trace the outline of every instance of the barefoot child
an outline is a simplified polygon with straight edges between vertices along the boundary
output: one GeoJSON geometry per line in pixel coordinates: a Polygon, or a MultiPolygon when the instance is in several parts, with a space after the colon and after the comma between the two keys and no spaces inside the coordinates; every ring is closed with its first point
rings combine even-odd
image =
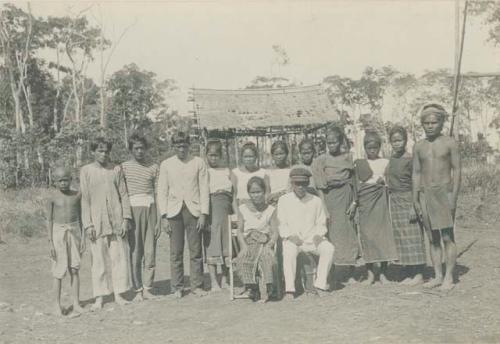
{"type": "Polygon", "coordinates": [[[238,224],[238,239],[241,250],[237,258],[237,271],[242,281],[245,285],[250,297],[255,301],[260,299],[259,290],[256,279],[257,272],[263,280],[267,289],[267,296],[265,302],[270,298],[271,294],[273,279],[273,266],[275,261],[273,248],[278,237],[278,232],[273,220],[275,215],[275,208],[267,203],[265,198],[266,188],[265,182],[262,178],[254,176],[247,182],[247,191],[252,201],[240,204],[238,224]]]}
{"type": "Polygon", "coordinates": [[[368,278],[364,283],[370,285],[375,281],[374,263],[381,263],[379,279],[381,283],[387,283],[388,281],[385,275],[387,267],[388,261],[393,261],[397,259],[397,255],[388,205],[387,190],[384,177],[388,163],[387,159],[380,158],[379,154],[382,142],[380,136],[374,132],[367,132],[364,138],[364,146],[367,158],[356,160],[355,165],[356,177],[359,182],[358,189],[358,203],[359,219],[359,233],[362,255],[368,270],[368,278]]]}
{"type": "Polygon", "coordinates": [[[334,264],[349,266],[349,282],[354,282],[353,276],[355,264],[359,254],[359,248],[358,239],[353,220],[356,204],[354,204],[355,197],[354,190],[354,166],[350,153],[342,153],[341,148],[345,141],[344,133],[338,127],[334,127],[328,130],[326,137],[328,152],[315,159],[313,163],[313,176],[321,197],[326,205],[327,215],[331,217],[329,223],[328,238],[336,247],[334,258],[334,264]]]}
{"type": "Polygon", "coordinates": [[[53,261],[52,273],[55,279],[54,286],[56,299],[55,314],[62,315],[62,310],[60,301],[62,280],[68,270],[71,280],[73,303],[73,312],[78,313],[84,312],[79,303],[79,277],[80,259],[85,247],[85,243],[82,228],[80,215],[81,209],[80,198],[80,194],[70,188],[72,178],[68,168],[57,167],[54,172],[55,183],[59,192],[53,197],[49,199],[47,211],[48,225],[48,231],[50,250],[50,256],[53,261]]]}
{"type": "Polygon", "coordinates": [[[209,167],[208,169],[209,179],[210,201],[210,213],[208,231],[205,232],[204,242],[206,250],[206,259],[211,280],[211,291],[217,291],[228,284],[226,279],[228,270],[226,264],[226,260],[229,255],[228,244],[229,237],[228,218],[233,212],[232,206],[233,196],[233,188],[229,168],[221,166],[222,154],[222,145],[220,141],[209,141],[207,145],[207,150],[206,154],[209,167]],[[220,266],[222,271],[222,277],[220,285],[217,276],[217,266],[220,266]]]}
{"type": "Polygon", "coordinates": [[[275,206],[277,203],[280,197],[289,191],[289,178],[290,168],[288,164],[288,156],[289,152],[287,144],[283,141],[279,140],[273,143],[271,147],[271,152],[273,163],[273,167],[266,170],[269,182],[269,194],[267,198],[268,203],[275,206]]]}
{"type": "Polygon", "coordinates": [[[412,285],[416,285],[423,282],[423,268],[426,261],[424,237],[413,206],[412,189],[412,158],[410,154],[406,152],[407,136],[406,130],[400,126],[396,126],[390,130],[389,138],[392,148],[392,153],[387,170],[387,182],[389,190],[391,216],[395,241],[398,254],[398,259],[397,263],[403,265],[403,270],[406,275],[401,284],[412,285]]]}
{"type": "Polygon", "coordinates": [[[456,141],[452,138],[442,135],[442,131],[446,113],[443,107],[437,104],[428,104],[423,107],[421,113],[421,121],[426,138],[415,144],[413,158],[413,202],[418,215],[422,220],[430,241],[430,251],[436,277],[428,282],[424,286],[432,288],[441,285],[441,290],[449,290],[453,288],[453,272],[456,262],[457,254],[453,228],[461,175],[459,150],[456,141]],[[445,257],[446,271],[443,280],[442,267],[442,255],[441,240],[443,241],[445,257]]]}
{"type": "Polygon", "coordinates": [[[92,311],[100,310],[103,306],[104,296],[113,293],[116,303],[123,305],[129,303],[121,295],[130,289],[130,273],[129,248],[127,236],[132,217],[130,204],[123,172],[119,166],[113,164],[109,159],[112,143],[101,137],[91,142],[90,148],[94,156],[94,162],[82,167],[80,174],[80,181],[82,197],[82,224],[91,242],[90,244],[92,263],[91,268],[93,291],[95,298],[95,302],[91,308],[92,311]]]}

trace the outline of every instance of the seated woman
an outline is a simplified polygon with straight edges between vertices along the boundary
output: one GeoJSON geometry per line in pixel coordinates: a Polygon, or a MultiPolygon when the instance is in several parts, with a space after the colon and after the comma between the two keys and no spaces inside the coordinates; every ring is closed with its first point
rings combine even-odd
{"type": "Polygon", "coordinates": [[[245,285],[250,298],[256,301],[260,300],[258,284],[256,279],[257,273],[266,285],[267,289],[267,296],[264,301],[268,301],[271,294],[273,279],[273,268],[275,260],[273,248],[278,237],[278,231],[274,224],[275,214],[275,208],[267,203],[265,196],[266,185],[263,178],[253,176],[248,182],[247,189],[251,202],[242,203],[239,207],[238,232],[238,239],[241,250],[236,260],[236,267],[239,277],[245,285]]]}

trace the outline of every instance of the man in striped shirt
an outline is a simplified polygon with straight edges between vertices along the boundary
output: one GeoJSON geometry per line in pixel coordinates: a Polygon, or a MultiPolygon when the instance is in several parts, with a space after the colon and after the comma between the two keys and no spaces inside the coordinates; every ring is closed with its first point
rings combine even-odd
{"type": "Polygon", "coordinates": [[[129,232],[128,238],[130,247],[131,273],[133,286],[136,292],[135,301],[141,301],[146,298],[152,298],[153,294],[151,292],[153,285],[155,269],[155,254],[156,242],[160,233],[160,222],[157,214],[156,197],[157,183],[159,168],[157,164],[149,162],[146,157],[146,153],[148,146],[146,139],[142,136],[137,134],[133,134],[128,141],[128,147],[133,158],[121,164],[126,182],[132,211],[133,223],[133,228],[129,232]]]}

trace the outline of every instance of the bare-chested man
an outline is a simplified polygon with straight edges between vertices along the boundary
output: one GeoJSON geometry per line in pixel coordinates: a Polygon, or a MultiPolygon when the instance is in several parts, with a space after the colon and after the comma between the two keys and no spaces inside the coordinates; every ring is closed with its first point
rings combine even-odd
{"type": "Polygon", "coordinates": [[[47,225],[49,241],[50,256],[53,261],[52,273],[55,279],[54,284],[55,295],[56,299],[55,310],[55,315],[62,315],[62,310],[60,301],[61,291],[61,282],[68,271],[71,279],[73,302],[73,310],[74,314],[78,314],[84,311],[79,302],[79,279],[80,257],[85,248],[85,242],[82,237],[81,212],[81,198],[79,192],[70,189],[71,179],[71,172],[66,168],[59,167],[54,170],[55,183],[58,189],[57,194],[50,198],[47,203],[47,225]]]}
{"type": "Polygon", "coordinates": [[[423,285],[430,288],[441,286],[441,290],[449,290],[453,288],[453,270],[456,263],[457,253],[453,229],[461,175],[459,150],[457,142],[452,138],[442,135],[443,124],[446,116],[446,112],[443,107],[437,104],[428,104],[421,109],[421,121],[426,137],[415,145],[413,157],[413,199],[416,212],[423,223],[429,237],[431,257],[435,272],[435,277],[423,285]],[[446,269],[444,277],[442,271],[442,257],[441,238],[444,245],[446,269]]]}

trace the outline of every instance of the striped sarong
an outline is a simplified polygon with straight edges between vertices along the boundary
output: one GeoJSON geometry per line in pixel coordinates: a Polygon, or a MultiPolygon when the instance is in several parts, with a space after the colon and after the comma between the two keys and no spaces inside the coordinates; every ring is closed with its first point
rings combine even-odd
{"type": "Polygon", "coordinates": [[[390,206],[394,237],[398,256],[397,264],[408,265],[418,265],[426,263],[426,259],[424,237],[422,228],[418,222],[411,223],[410,219],[414,212],[412,197],[412,191],[407,192],[391,192],[390,197],[390,206]]]}

